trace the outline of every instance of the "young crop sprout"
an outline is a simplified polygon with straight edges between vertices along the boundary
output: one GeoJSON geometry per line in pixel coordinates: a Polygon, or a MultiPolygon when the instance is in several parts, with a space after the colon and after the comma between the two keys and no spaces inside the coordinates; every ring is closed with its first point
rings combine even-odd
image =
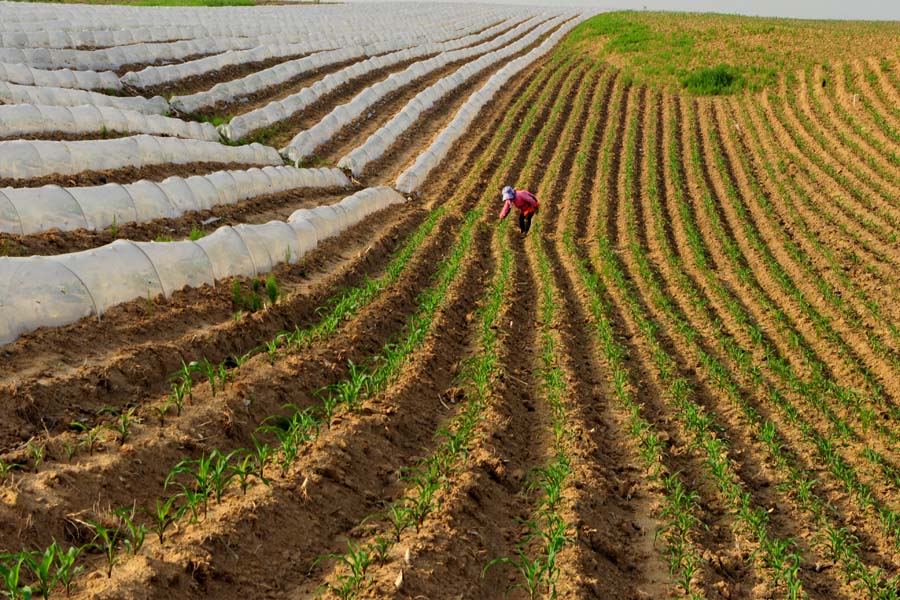
{"type": "Polygon", "coordinates": [[[372,556],[369,551],[361,546],[356,545],[348,539],[348,551],[344,554],[331,554],[319,557],[313,563],[311,568],[315,568],[321,561],[335,559],[349,570],[349,575],[342,575],[337,577],[339,586],[328,586],[342,598],[349,598],[354,597],[366,579],[366,575],[369,567],[372,563],[372,556]]]}
{"type": "Polygon", "coordinates": [[[509,564],[515,567],[524,580],[522,583],[513,584],[510,589],[522,589],[526,591],[531,600],[535,600],[540,597],[540,589],[548,573],[548,565],[539,557],[530,560],[521,546],[517,549],[518,557],[514,559],[507,557],[503,557],[492,560],[486,565],[482,571],[482,578],[485,577],[489,569],[498,564],[509,564]]]}
{"type": "Polygon", "coordinates": [[[13,470],[22,468],[24,465],[17,463],[8,463],[0,459],[0,484],[5,483],[11,471],[13,470]]]}
{"type": "Polygon", "coordinates": [[[269,275],[267,279],[265,284],[266,294],[268,298],[270,305],[276,304],[281,294],[276,280],[274,275],[269,275]]]}
{"type": "Polygon", "coordinates": [[[71,593],[74,577],[84,571],[84,567],[76,564],[77,560],[83,549],[82,547],[71,546],[64,552],[58,549],[56,553],[56,579],[64,587],[67,597],[71,593]]]}
{"type": "Polygon", "coordinates": [[[164,542],[164,534],[167,528],[178,521],[183,515],[188,506],[175,507],[175,502],[182,496],[179,494],[174,494],[162,502],[158,497],[155,501],[155,507],[153,511],[143,509],[151,519],[151,530],[157,535],[161,546],[164,542]]]}
{"type": "Polygon", "coordinates": [[[118,561],[117,548],[119,542],[120,532],[117,528],[107,528],[98,522],[91,521],[90,524],[95,530],[94,546],[103,553],[107,563],[107,577],[111,578],[112,569],[118,561]]]}
{"type": "Polygon", "coordinates": [[[115,511],[115,515],[118,516],[126,532],[126,536],[123,541],[127,551],[131,556],[135,556],[142,548],[146,534],[146,525],[135,523],[136,509],[136,505],[129,508],[120,508],[115,511]]]}
{"type": "Polygon", "coordinates": [[[32,458],[32,465],[34,472],[37,472],[44,460],[45,454],[45,444],[36,444],[29,441],[27,445],[28,451],[32,458]]]}
{"type": "Polygon", "coordinates": [[[175,479],[179,475],[183,474],[188,476],[191,484],[186,484],[182,482],[176,482],[183,492],[193,516],[192,521],[197,519],[197,508],[202,505],[204,517],[208,514],[208,499],[214,488],[213,473],[213,461],[219,454],[216,449],[208,455],[204,454],[200,458],[195,460],[185,459],[178,463],[170,472],[166,478],[164,485],[166,489],[175,479]]]}
{"type": "Polygon", "coordinates": [[[74,421],[70,423],[70,427],[82,432],[83,439],[81,443],[87,446],[90,456],[93,455],[101,431],[101,427],[90,427],[85,424],[78,421],[74,421]]]}
{"type": "Polygon", "coordinates": [[[26,560],[25,553],[17,554],[4,554],[0,555],[0,577],[2,577],[6,590],[3,595],[12,600],[31,600],[32,596],[32,589],[28,586],[22,584],[22,568],[26,560]]]}
{"type": "Polygon", "coordinates": [[[173,400],[170,396],[162,402],[157,405],[151,407],[151,409],[156,415],[159,421],[160,427],[164,427],[165,423],[165,418],[169,411],[173,405],[173,400]]]}
{"type": "Polygon", "coordinates": [[[23,552],[20,554],[24,559],[24,563],[32,574],[35,580],[36,589],[31,591],[39,593],[45,599],[49,598],[52,589],[56,586],[57,580],[56,570],[52,567],[56,561],[56,556],[59,549],[58,545],[55,541],[43,551],[23,552]]]}
{"type": "Polygon", "coordinates": [[[140,423],[140,418],[135,416],[137,407],[133,407],[121,413],[112,407],[101,409],[100,413],[109,413],[117,418],[112,424],[108,424],[106,427],[117,434],[120,447],[124,445],[131,433],[131,427],[133,423],[140,423]]]}

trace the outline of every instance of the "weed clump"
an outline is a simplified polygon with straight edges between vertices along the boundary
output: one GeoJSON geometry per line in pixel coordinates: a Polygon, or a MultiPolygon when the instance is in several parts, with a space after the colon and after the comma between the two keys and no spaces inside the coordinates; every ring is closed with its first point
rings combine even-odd
{"type": "Polygon", "coordinates": [[[713,67],[697,68],[683,77],[681,81],[682,87],[691,94],[705,96],[734,94],[745,86],[745,79],[740,70],[727,64],[723,63],[713,67]]]}

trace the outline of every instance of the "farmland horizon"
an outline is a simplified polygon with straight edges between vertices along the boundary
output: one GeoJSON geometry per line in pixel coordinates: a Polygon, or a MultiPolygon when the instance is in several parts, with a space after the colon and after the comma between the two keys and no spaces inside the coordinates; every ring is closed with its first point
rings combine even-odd
{"type": "MultiPolygon", "coordinates": [[[[900,21],[900,4],[891,4],[869,0],[851,3],[835,1],[825,1],[803,0],[788,2],[776,0],[762,0],[758,1],[742,0],[721,1],[713,0],[639,0],[633,1],[585,0],[566,0],[559,2],[543,0],[494,0],[488,3],[481,0],[453,0],[468,4],[495,4],[533,6],[591,8],[604,11],[639,10],[682,12],[697,12],[762,17],[827,20],[900,21]]],[[[378,2],[383,0],[349,0],[350,3],[363,3],[378,2]]],[[[417,0],[392,0],[399,2],[409,2],[417,0]]]]}

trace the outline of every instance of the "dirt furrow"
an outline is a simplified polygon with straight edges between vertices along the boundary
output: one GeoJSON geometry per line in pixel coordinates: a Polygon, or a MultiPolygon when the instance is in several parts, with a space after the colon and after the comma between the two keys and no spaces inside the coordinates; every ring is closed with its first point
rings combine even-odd
{"type": "Polygon", "coordinates": [[[807,142],[821,154],[823,146],[818,138],[824,139],[829,156],[827,162],[838,165],[843,168],[842,174],[848,171],[861,183],[869,186],[870,192],[866,204],[868,209],[892,225],[897,226],[897,196],[899,190],[897,177],[890,172],[890,165],[883,161],[880,151],[859,135],[845,119],[835,111],[835,107],[822,99],[828,96],[821,86],[809,85],[810,73],[802,72],[798,77],[797,84],[786,104],[788,110],[798,121],[807,142]]]}
{"type": "Polygon", "coordinates": [[[159,95],[169,98],[179,95],[187,95],[207,90],[217,83],[235,80],[265,69],[284,63],[302,58],[310,55],[310,53],[300,53],[294,55],[269,58],[265,60],[230,65],[199,75],[189,77],[153,86],[134,88],[126,86],[126,91],[148,98],[159,95]]]}
{"type": "MultiPolygon", "coordinates": [[[[875,353],[868,343],[860,339],[853,326],[848,325],[841,314],[836,314],[820,300],[820,292],[809,280],[806,274],[792,261],[779,242],[761,234],[758,215],[752,210],[737,214],[724,189],[725,177],[735,189],[739,184],[734,175],[734,166],[725,156],[725,173],[720,173],[718,169],[707,169],[710,188],[721,201],[719,205],[723,222],[730,222],[732,231],[729,237],[734,239],[751,265],[760,265],[754,268],[761,282],[769,280],[774,269],[767,262],[772,261],[787,275],[786,285],[796,286],[805,304],[800,304],[794,296],[787,296],[783,285],[773,285],[773,295],[782,294],[779,306],[786,307],[794,304],[801,312],[798,319],[798,324],[809,320],[810,308],[828,320],[839,338],[833,338],[828,331],[819,331],[820,325],[809,339],[816,339],[854,365],[861,365],[887,387],[887,392],[897,398],[898,389],[891,382],[892,367],[886,358],[875,353]],[[757,248],[752,236],[761,236],[763,248],[757,248]]],[[[716,165],[710,138],[703,135],[697,119],[706,114],[705,108],[698,111],[694,126],[697,139],[701,141],[703,153],[709,165],[716,165]]],[[[835,361],[822,360],[825,364],[836,370],[835,361]]],[[[741,205],[747,207],[748,201],[738,199],[741,205]]],[[[711,136],[710,131],[702,132],[711,136]]]]}
{"type": "MultiPolygon", "coordinates": [[[[802,214],[811,221],[821,223],[823,232],[835,231],[835,235],[830,240],[836,241],[846,238],[840,247],[844,253],[844,263],[848,265],[858,264],[873,268],[877,276],[884,280],[884,274],[893,272],[899,266],[892,252],[877,237],[854,218],[841,203],[815,201],[822,198],[819,186],[810,172],[796,165],[789,156],[784,154],[785,150],[780,142],[775,138],[774,119],[755,102],[747,102],[745,97],[734,104],[734,112],[740,115],[739,121],[756,133],[754,140],[758,139],[767,156],[778,157],[779,173],[783,180],[796,189],[801,198],[802,214]]],[[[759,164],[760,158],[753,158],[759,164]]],[[[761,163],[759,168],[765,169],[761,163]]]]}
{"type": "MultiPolygon", "coordinates": [[[[730,580],[751,581],[755,579],[755,571],[746,564],[749,554],[749,548],[741,548],[729,524],[731,520],[703,466],[701,456],[683,449],[690,447],[690,441],[662,399],[666,397],[663,383],[652,365],[652,352],[644,340],[618,292],[610,292],[613,325],[619,339],[626,349],[625,363],[635,387],[636,402],[644,408],[643,417],[657,427],[664,442],[668,472],[679,472],[701,496],[698,518],[708,527],[694,543],[707,555],[721,557],[715,565],[705,564],[700,579],[704,588],[710,590],[721,585],[726,575],[730,580]]],[[[616,222],[619,217],[611,208],[621,206],[622,198],[614,198],[604,202],[599,202],[598,220],[589,223],[587,252],[594,253],[597,246],[601,228],[605,232],[617,230],[616,222]]],[[[598,177],[592,187],[593,198],[606,198],[605,194],[620,195],[621,163],[619,159],[620,172],[604,177],[598,177]],[[600,193],[611,178],[614,186],[600,193]]],[[[584,218],[578,212],[586,210],[573,205],[574,223],[584,218]]],[[[617,134],[610,142],[620,149],[623,136],[617,134]]],[[[598,268],[597,260],[592,256],[594,270],[598,268]]],[[[628,97],[622,96],[621,103],[629,103],[628,97]]],[[[626,123],[618,122],[615,127],[624,128],[626,123]]],[[[622,424],[628,421],[621,415],[622,424]]],[[[609,155],[610,163],[615,155],[609,155]]]]}
{"type": "Polygon", "coordinates": [[[873,189],[861,184],[860,180],[852,172],[832,159],[829,160],[830,150],[822,148],[798,122],[796,115],[787,101],[779,97],[764,95],[759,99],[761,107],[769,115],[770,123],[774,127],[779,145],[791,154],[792,161],[797,161],[797,168],[808,173],[811,180],[816,182],[817,195],[828,195],[840,209],[872,233],[883,246],[878,246],[879,250],[891,244],[888,232],[890,228],[886,220],[871,207],[871,198],[860,190],[867,189],[867,194],[877,194],[873,189]]]}
{"type": "MultiPolygon", "coordinates": [[[[305,448],[284,479],[274,477],[272,487],[253,497],[231,497],[206,521],[188,529],[168,546],[150,554],[160,563],[138,574],[143,581],[161,579],[173,572],[188,570],[191,563],[201,565],[202,580],[195,574],[187,584],[191,588],[215,598],[244,597],[248,591],[273,598],[305,586],[316,557],[345,548],[344,538],[364,517],[381,511],[384,498],[391,499],[401,486],[397,474],[434,443],[433,434],[448,415],[441,398],[452,400],[452,387],[461,356],[467,347],[472,294],[479,295],[489,269],[489,232],[482,227],[459,280],[452,286],[446,305],[435,321],[432,335],[404,368],[402,378],[384,393],[366,401],[360,413],[342,413],[305,448]],[[257,549],[274,543],[278,550],[278,558],[257,549]],[[371,460],[378,460],[378,469],[371,468],[371,460]],[[309,533],[299,537],[295,531],[309,533]],[[233,592],[236,583],[241,592],[233,592]]],[[[319,387],[312,368],[285,380],[270,378],[242,385],[258,399],[272,385],[282,401],[293,402],[304,408],[316,402],[310,392],[319,387]]],[[[329,371],[328,379],[334,378],[329,359],[319,359],[318,369],[329,371]]],[[[348,347],[345,339],[336,349],[348,347]]]]}
{"type": "MultiPolygon", "coordinates": [[[[817,273],[835,287],[848,289],[851,300],[861,295],[879,300],[882,310],[893,311],[892,302],[885,303],[895,285],[884,278],[881,271],[868,268],[856,253],[860,249],[853,237],[840,227],[819,207],[815,206],[803,189],[794,180],[779,175],[772,161],[761,158],[749,150],[758,145],[748,138],[750,130],[757,136],[752,123],[744,120],[739,108],[733,101],[719,105],[721,123],[735,123],[734,127],[726,129],[731,136],[738,136],[744,154],[748,157],[753,174],[760,187],[757,193],[764,196],[770,220],[775,219],[784,242],[805,250],[805,261],[812,261],[817,267],[817,273]]],[[[865,316],[870,309],[857,303],[856,310],[865,316]]]]}
{"type": "Polygon", "coordinates": [[[606,597],[637,597],[644,592],[659,597],[667,593],[668,576],[653,547],[653,535],[659,524],[652,515],[653,495],[641,476],[642,470],[612,415],[605,397],[604,382],[607,375],[598,358],[600,351],[590,333],[591,327],[574,282],[559,249],[559,219],[566,211],[566,199],[572,197],[572,165],[579,150],[593,147],[593,162],[602,132],[595,130],[593,139],[583,138],[590,112],[598,111],[604,124],[615,76],[608,71],[596,79],[592,93],[568,135],[571,140],[554,181],[545,182],[541,243],[548,258],[560,308],[561,322],[555,325],[559,339],[560,358],[569,379],[573,436],[572,449],[576,464],[571,516],[578,533],[570,554],[560,554],[560,592],[562,597],[581,598],[606,597]]]}

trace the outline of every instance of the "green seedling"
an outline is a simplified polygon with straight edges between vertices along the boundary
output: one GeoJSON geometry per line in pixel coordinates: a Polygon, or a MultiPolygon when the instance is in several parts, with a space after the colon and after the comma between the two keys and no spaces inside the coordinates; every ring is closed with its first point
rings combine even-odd
{"type": "Polygon", "coordinates": [[[91,521],[90,524],[95,530],[94,545],[98,550],[102,552],[107,563],[107,577],[111,578],[112,569],[118,562],[117,548],[120,535],[120,530],[113,528],[108,529],[98,522],[91,521]]]}
{"type": "Polygon", "coordinates": [[[140,418],[135,416],[137,407],[132,407],[126,411],[120,412],[113,408],[105,408],[100,411],[102,413],[106,412],[115,416],[116,420],[111,424],[106,425],[106,427],[117,434],[120,446],[124,445],[131,433],[131,427],[133,423],[141,423],[140,418]]]}
{"type": "Polygon", "coordinates": [[[176,410],[176,416],[181,416],[183,410],[185,393],[190,391],[190,383],[181,382],[173,382],[172,385],[173,393],[170,395],[170,399],[176,410]]]}
{"type": "Polygon", "coordinates": [[[262,469],[259,465],[257,455],[252,453],[246,453],[241,463],[233,468],[234,475],[237,479],[238,483],[243,495],[245,495],[247,490],[251,483],[250,477],[255,477],[262,483],[267,486],[271,485],[269,481],[262,474],[262,469]]]}
{"type": "Polygon", "coordinates": [[[383,566],[387,560],[387,554],[392,545],[391,540],[381,535],[377,535],[371,547],[375,558],[380,566],[383,566]]]}
{"type": "Polygon", "coordinates": [[[56,572],[53,567],[58,549],[58,545],[55,541],[42,552],[38,551],[30,552],[26,551],[21,553],[25,565],[31,572],[35,579],[36,587],[33,591],[39,594],[45,599],[49,598],[51,592],[57,583],[56,572]]]}
{"type": "Polygon", "coordinates": [[[58,548],[56,552],[56,571],[55,575],[56,579],[64,588],[67,596],[71,594],[74,577],[85,570],[84,566],[76,565],[79,556],[83,548],[71,546],[64,552],[58,548]]]}
{"type": "Polygon", "coordinates": [[[266,421],[275,420],[278,424],[261,426],[258,430],[272,434],[280,441],[282,454],[281,471],[282,477],[286,477],[287,471],[297,455],[301,446],[318,435],[319,424],[312,409],[300,409],[294,405],[288,404],[283,407],[294,410],[289,419],[281,417],[266,419],[266,421]]]}
{"type": "Polygon", "coordinates": [[[151,407],[152,412],[155,414],[159,422],[160,427],[164,427],[165,423],[165,418],[174,404],[172,397],[171,396],[159,404],[151,407]]]}
{"type": "Polygon", "coordinates": [[[235,450],[227,455],[223,455],[217,451],[212,452],[215,456],[215,462],[212,467],[210,475],[212,482],[213,491],[217,503],[220,503],[225,491],[232,480],[237,476],[235,470],[230,464],[233,457],[244,450],[235,450]]]}
{"type": "Polygon", "coordinates": [[[211,392],[214,398],[217,390],[216,386],[218,379],[218,371],[215,365],[206,358],[204,357],[203,362],[193,361],[187,366],[191,371],[200,373],[207,378],[211,387],[211,392]]]}
{"type": "Polygon", "coordinates": [[[70,464],[73,458],[77,452],[78,448],[78,443],[73,443],[67,440],[63,440],[59,442],[66,459],[70,464]]]}
{"type": "Polygon", "coordinates": [[[152,531],[157,534],[161,546],[164,542],[164,533],[169,526],[180,520],[187,508],[186,506],[176,507],[175,504],[180,495],[176,494],[161,502],[158,497],[155,501],[155,507],[153,511],[143,509],[151,519],[152,523],[152,531]]]}
{"type": "Polygon", "coordinates": [[[112,238],[114,239],[118,237],[117,215],[114,214],[113,217],[112,222],[109,227],[109,231],[112,238]]]}
{"type": "Polygon", "coordinates": [[[206,236],[206,233],[201,229],[196,226],[193,226],[189,234],[189,239],[192,241],[196,241],[206,236]]]}
{"type": "Polygon", "coordinates": [[[193,460],[186,459],[178,463],[167,476],[164,484],[164,488],[168,487],[175,479],[179,475],[183,474],[188,476],[190,480],[190,486],[180,482],[176,482],[182,489],[189,506],[195,517],[198,504],[202,504],[204,517],[208,514],[208,499],[213,489],[213,460],[218,454],[218,450],[214,450],[208,455],[202,455],[199,459],[193,460]]]}
{"type": "Polygon", "coordinates": [[[24,465],[17,463],[8,463],[0,459],[0,484],[5,483],[8,478],[11,471],[16,469],[20,469],[24,467],[24,465]]]}
{"type": "Polygon", "coordinates": [[[276,304],[281,294],[276,280],[274,275],[269,275],[266,280],[265,287],[266,295],[269,301],[270,305],[276,304]]]}
{"type": "Polygon", "coordinates": [[[82,443],[87,446],[90,456],[92,456],[96,448],[100,433],[103,430],[98,426],[92,428],[83,423],[76,421],[70,422],[70,427],[82,432],[82,443]]]}
{"type": "Polygon", "coordinates": [[[255,462],[259,469],[259,478],[267,485],[269,485],[269,481],[265,478],[265,466],[269,463],[272,453],[272,449],[270,445],[260,441],[255,436],[253,437],[255,462]]]}
{"type": "Polygon", "coordinates": [[[144,543],[146,535],[146,525],[135,523],[136,507],[128,508],[120,508],[115,511],[125,529],[127,534],[123,541],[127,551],[131,556],[135,556],[141,549],[144,543]]]}
{"type": "Polygon", "coordinates": [[[316,567],[319,563],[325,560],[334,560],[343,565],[350,571],[350,576],[338,576],[339,587],[330,586],[340,597],[353,597],[345,595],[352,591],[354,595],[366,578],[366,574],[372,563],[372,556],[369,551],[361,546],[356,545],[348,539],[348,552],[344,554],[331,554],[319,557],[314,561],[312,568],[316,567]]]}
{"type": "Polygon", "coordinates": [[[4,554],[0,555],[0,571],[6,590],[3,595],[12,600],[31,600],[32,596],[32,591],[30,587],[21,583],[22,568],[25,563],[25,557],[23,552],[18,554],[4,554]]]}
{"type": "Polygon", "coordinates": [[[36,444],[29,441],[27,445],[27,449],[32,458],[32,467],[35,473],[38,471],[45,458],[45,444],[36,444]]]}
{"type": "Polygon", "coordinates": [[[485,577],[489,569],[498,564],[507,564],[512,565],[523,578],[524,582],[511,585],[509,590],[516,589],[523,589],[529,596],[530,600],[535,600],[539,597],[541,585],[548,574],[548,566],[541,558],[529,559],[521,547],[518,550],[518,557],[514,559],[507,557],[503,557],[492,560],[486,565],[482,571],[482,578],[485,577]]]}

